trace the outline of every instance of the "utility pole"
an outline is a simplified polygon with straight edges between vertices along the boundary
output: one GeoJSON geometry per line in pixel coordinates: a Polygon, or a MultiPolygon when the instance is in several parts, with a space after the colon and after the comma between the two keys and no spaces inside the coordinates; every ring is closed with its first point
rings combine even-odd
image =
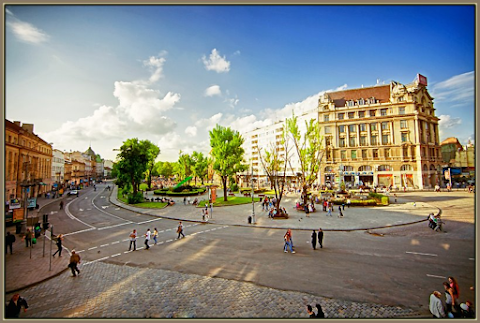
{"type": "Polygon", "coordinates": [[[251,182],[252,192],[251,190],[252,202],[252,223],[256,224],[255,217],[254,200],[254,195],[253,178],[253,162],[252,164],[251,182]]]}

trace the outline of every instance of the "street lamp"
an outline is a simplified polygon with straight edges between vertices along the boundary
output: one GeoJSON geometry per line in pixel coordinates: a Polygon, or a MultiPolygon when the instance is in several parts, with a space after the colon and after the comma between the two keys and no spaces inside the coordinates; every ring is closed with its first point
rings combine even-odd
{"type": "Polygon", "coordinates": [[[251,190],[252,202],[252,223],[256,223],[255,219],[255,215],[254,200],[254,195],[253,178],[253,162],[252,165],[251,182],[252,192],[251,190]]]}

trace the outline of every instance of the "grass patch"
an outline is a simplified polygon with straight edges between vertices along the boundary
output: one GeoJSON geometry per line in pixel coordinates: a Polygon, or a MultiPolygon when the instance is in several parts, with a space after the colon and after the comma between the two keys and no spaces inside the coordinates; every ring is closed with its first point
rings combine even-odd
{"type": "Polygon", "coordinates": [[[141,203],[133,204],[137,207],[150,208],[154,209],[163,208],[167,205],[167,203],[159,202],[143,202],[141,203]]]}
{"type": "MultiPolygon", "coordinates": [[[[230,196],[226,202],[222,198],[216,199],[217,200],[213,203],[214,207],[217,206],[238,205],[253,203],[251,197],[241,197],[233,196],[235,197],[230,196]]],[[[204,207],[207,201],[208,200],[204,200],[200,201],[199,206],[204,207]]],[[[255,203],[256,202],[260,202],[260,198],[254,198],[255,203]]]]}

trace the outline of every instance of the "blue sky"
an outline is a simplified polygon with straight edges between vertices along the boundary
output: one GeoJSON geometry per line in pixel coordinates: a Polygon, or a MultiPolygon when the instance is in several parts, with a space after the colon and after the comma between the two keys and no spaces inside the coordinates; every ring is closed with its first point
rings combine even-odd
{"type": "Polygon", "coordinates": [[[301,111],[315,106],[318,94],[324,91],[355,88],[396,81],[406,84],[412,82],[418,73],[428,77],[428,90],[435,100],[436,115],[440,117],[440,140],[455,135],[463,145],[474,138],[474,109],[475,23],[474,6],[234,6],[29,6],[7,5],[5,43],[6,119],[35,124],[35,132],[61,150],[86,150],[91,143],[93,150],[110,160],[117,154],[111,149],[120,147],[123,141],[129,138],[149,139],[161,148],[160,160],[176,161],[179,150],[209,152],[208,131],[218,123],[241,131],[251,129],[291,115],[291,110],[301,111]]]}

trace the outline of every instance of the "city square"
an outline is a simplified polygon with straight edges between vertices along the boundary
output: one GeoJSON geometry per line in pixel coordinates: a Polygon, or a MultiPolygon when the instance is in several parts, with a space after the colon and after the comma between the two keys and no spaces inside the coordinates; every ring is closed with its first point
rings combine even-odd
{"type": "Polygon", "coordinates": [[[328,5],[282,6],[128,5],[82,6],[5,4],[5,95],[4,204],[4,317],[27,319],[300,319],[312,317],[334,319],[429,319],[433,317],[475,318],[476,284],[475,38],[475,5],[328,5]],[[421,28],[424,37],[410,37],[421,28]]]}

